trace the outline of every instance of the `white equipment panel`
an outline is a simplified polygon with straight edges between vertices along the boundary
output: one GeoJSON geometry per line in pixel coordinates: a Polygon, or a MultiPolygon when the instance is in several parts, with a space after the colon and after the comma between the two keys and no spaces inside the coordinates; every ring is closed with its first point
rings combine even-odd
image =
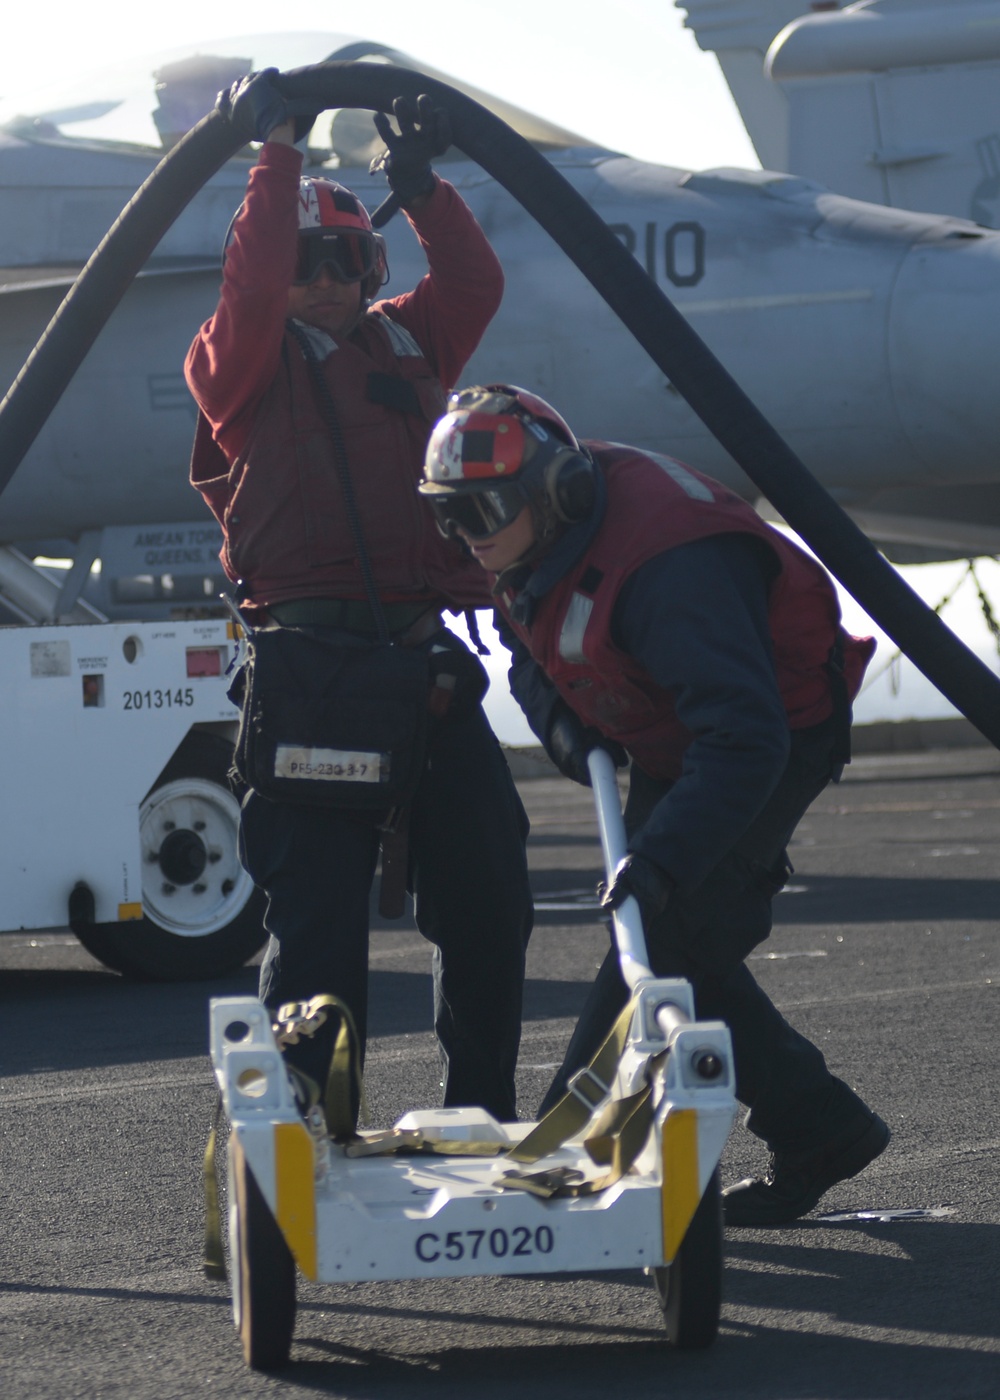
{"type": "Polygon", "coordinates": [[[223,620],[0,628],[0,758],[5,796],[0,847],[0,929],[64,927],[70,891],[83,880],[95,894],[95,921],[106,923],[142,917],[139,810],[142,800],[193,724],[232,725],[238,715],[226,695],[226,673],[235,651],[233,624],[223,620]]]}

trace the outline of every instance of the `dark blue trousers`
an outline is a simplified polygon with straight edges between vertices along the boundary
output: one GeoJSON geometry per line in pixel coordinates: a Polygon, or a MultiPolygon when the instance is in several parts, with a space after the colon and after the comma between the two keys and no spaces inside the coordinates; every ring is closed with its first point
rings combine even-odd
{"type": "MultiPolygon", "coordinates": [[[[834,775],[835,734],[832,724],[793,734],[791,755],[782,779],[766,805],[733,850],[694,891],[673,894],[664,912],[645,930],[651,966],[657,976],[687,978],[693,985],[698,1018],[725,1020],[733,1039],[738,1099],[749,1108],[746,1125],[776,1152],[807,1149],[833,1135],[865,1108],[858,1096],[829,1072],[821,1051],[787,1022],[753,978],[743,960],[771,931],[771,901],[790,869],[785,849],[805,810],[834,775]]],[[[539,1111],[546,1112],[563,1093],[569,1076],[591,1060],[629,997],[613,947],[598,973],[560,1069],[539,1111]]],[[[654,780],[633,765],[624,822],[630,835],[639,829],[671,784],[654,780]]]]}
{"type": "MultiPolygon", "coordinates": [[[[434,723],[426,771],[411,806],[409,883],[418,929],[435,947],[433,959],[434,1024],[446,1063],[444,1105],[481,1105],[502,1122],[516,1118],[514,1075],[519,1044],[525,955],[534,915],[524,849],[529,825],[504,757],[480,706],[434,723]]],[[[247,870],[269,899],[264,923],[271,937],[261,972],[260,997],[269,1008],[324,992],[336,995],[350,1006],[363,1046],[366,1038],[369,895],[377,863],[379,835],[368,817],[351,811],[272,802],[251,791],[243,801],[240,853],[247,870]]],[[[323,1034],[287,1050],[289,1060],[323,1085],[332,1046],[323,1034]]]]}

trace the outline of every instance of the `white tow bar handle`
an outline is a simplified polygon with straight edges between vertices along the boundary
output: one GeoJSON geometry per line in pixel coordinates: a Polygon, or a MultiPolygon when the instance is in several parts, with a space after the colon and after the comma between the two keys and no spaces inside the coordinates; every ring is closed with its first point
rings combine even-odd
{"type": "MultiPolygon", "coordinates": [[[[593,790],[607,883],[612,881],[616,867],[627,853],[626,837],[614,761],[602,747],[596,747],[589,752],[587,761],[593,790]]],[[[651,979],[653,975],[648,965],[648,957],[639,907],[634,897],[629,897],[611,916],[623,979],[631,991],[642,981],[651,979]]]]}

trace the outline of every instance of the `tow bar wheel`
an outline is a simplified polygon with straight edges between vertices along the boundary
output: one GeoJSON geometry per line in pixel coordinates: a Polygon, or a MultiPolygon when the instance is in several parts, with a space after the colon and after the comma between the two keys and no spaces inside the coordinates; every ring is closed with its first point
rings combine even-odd
{"type": "Polygon", "coordinates": [[[274,1369],[288,1362],[295,1321],[296,1301],[295,1264],[287,1243],[258,1186],[235,1134],[229,1136],[229,1222],[230,1268],[234,1324],[239,1332],[246,1364],[253,1369],[274,1369]]]}
{"type": "Polygon", "coordinates": [[[669,1265],[652,1269],[653,1282],[663,1314],[669,1342],[678,1349],[701,1349],[711,1345],[717,1333],[721,1306],[723,1263],[723,1219],[719,1174],[717,1169],[710,1179],[673,1262],[669,1265]]]}

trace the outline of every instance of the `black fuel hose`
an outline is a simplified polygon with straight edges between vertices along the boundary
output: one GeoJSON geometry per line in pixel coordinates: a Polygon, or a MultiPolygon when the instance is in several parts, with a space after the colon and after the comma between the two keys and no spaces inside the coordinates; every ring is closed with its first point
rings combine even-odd
{"type": "MultiPolygon", "coordinates": [[[[787,522],[911,660],[993,745],[1000,748],[1000,681],[919,598],[799,460],[624,245],[543,155],[484,107],[445,84],[388,64],[328,63],[282,74],[279,85],[298,110],[357,107],[389,111],[394,97],[427,93],[449,111],[455,145],[513,195],[577,266],[732,457],[787,522]]],[[[214,112],[205,118],[164,158],[123,211],[82,272],[0,406],[0,493],[4,489],[108,317],[169,226],[212,174],[245,143],[249,136],[214,112]]]]}

